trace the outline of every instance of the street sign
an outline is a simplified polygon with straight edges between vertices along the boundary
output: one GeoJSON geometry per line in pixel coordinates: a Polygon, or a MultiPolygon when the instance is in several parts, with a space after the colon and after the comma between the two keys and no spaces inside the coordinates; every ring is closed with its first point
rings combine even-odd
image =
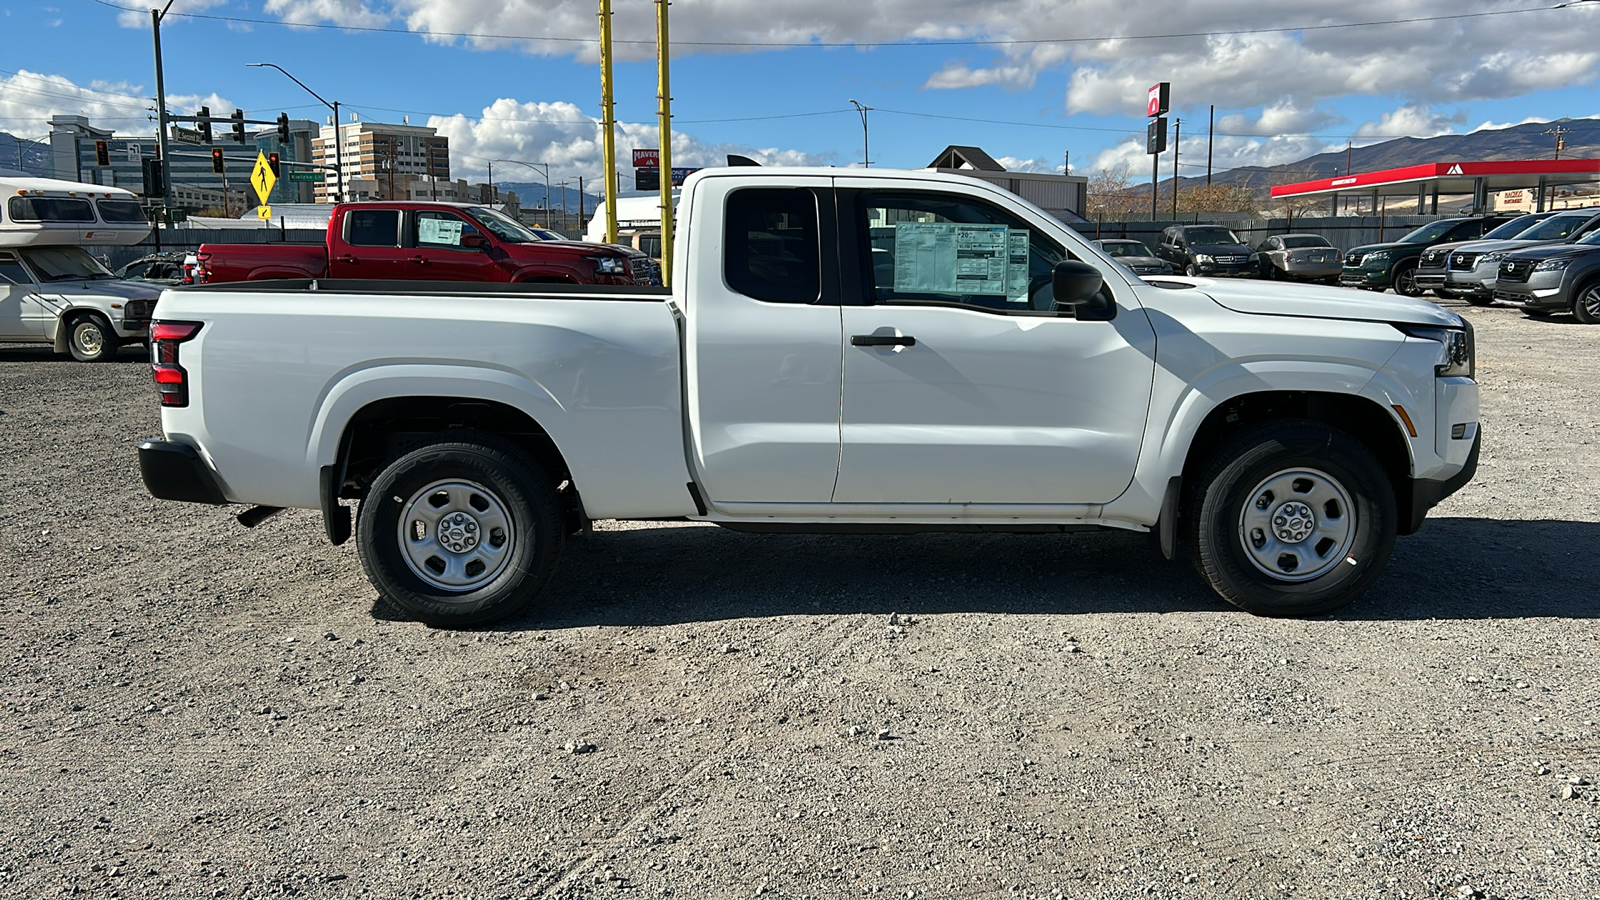
{"type": "Polygon", "coordinates": [[[200,131],[179,126],[173,126],[173,139],[178,142],[198,145],[203,143],[202,135],[200,131]]]}
{"type": "Polygon", "coordinates": [[[264,152],[258,151],[258,157],[250,178],[251,183],[262,205],[267,203],[270,194],[277,180],[277,176],[273,174],[264,152]]]}
{"type": "Polygon", "coordinates": [[[287,174],[287,180],[290,182],[309,182],[320,183],[325,181],[325,173],[321,172],[307,171],[292,171],[287,174]]]}
{"type": "Polygon", "coordinates": [[[659,149],[634,149],[632,152],[633,164],[635,168],[659,168],[659,149]]]}
{"type": "Polygon", "coordinates": [[[272,213],[271,207],[264,204],[258,207],[258,218],[264,220],[270,220],[272,213]]]}
{"type": "Polygon", "coordinates": [[[1167,148],[1167,120],[1164,116],[1150,119],[1147,128],[1147,154],[1154,155],[1163,153],[1167,148]]]}

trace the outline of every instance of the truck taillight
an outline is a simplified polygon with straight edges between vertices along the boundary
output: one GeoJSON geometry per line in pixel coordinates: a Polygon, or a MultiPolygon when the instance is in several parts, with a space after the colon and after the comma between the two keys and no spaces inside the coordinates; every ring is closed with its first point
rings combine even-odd
{"type": "Polygon", "coordinates": [[[160,395],[162,407],[184,407],[188,405],[188,389],[187,372],[179,363],[181,343],[192,339],[201,328],[201,323],[193,322],[155,321],[150,325],[151,359],[153,377],[160,395]]]}

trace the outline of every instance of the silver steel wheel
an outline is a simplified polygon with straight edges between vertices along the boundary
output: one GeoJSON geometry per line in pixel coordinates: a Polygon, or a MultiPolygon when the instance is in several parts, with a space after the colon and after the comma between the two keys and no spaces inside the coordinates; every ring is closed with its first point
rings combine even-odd
{"type": "Polygon", "coordinates": [[[1600,283],[1588,288],[1577,300],[1578,309],[1574,311],[1581,313],[1586,313],[1586,321],[1595,321],[1600,320],[1600,283]]]}
{"type": "Polygon", "coordinates": [[[502,573],[512,555],[516,534],[505,503],[492,491],[475,482],[456,480],[433,482],[415,493],[404,503],[398,525],[398,537],[405,561],[414,574],[434,588],[454,592],[469,592],[487,585],[502,573]]]}
{"type": "Polygon", "coordinates": [[[73,328],[71,338],[81,355],[88,357],[97,357],[104,351],[104,335],[98,324],[88,318],[78,322],[73,328]]]}
{"type": "Polygon", "coordinates": [[[1247,497],[1240,516],[1239,539],[1247,557],[1256,568],[1279,581],[1304,582],[1323,576],[1346,559],[1355,537],[1355,507],[1345,487],[1323,471],[1302,468],[1278,472],[1261,481],[1247,497]]]}

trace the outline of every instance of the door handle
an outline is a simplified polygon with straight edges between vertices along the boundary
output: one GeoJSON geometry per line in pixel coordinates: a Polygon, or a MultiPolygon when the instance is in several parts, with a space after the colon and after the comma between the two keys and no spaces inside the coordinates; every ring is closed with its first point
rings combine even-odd
{"type": "Polygon", "coordinates": [[[868,347],[881,346],[896,346],[907,347],[916,345],[916,340],[913,336],[897,335],[866,334],[868,335],[853,335],[850,342],[854,346],[864,346],[868,347]]]}
{"type": "Polygon", "coordinates": [[[430,261],[424,256],[418,255],[416,256],[409,257],[409,260],[418,264],[425,265],[430,261]]]}
{"type": "Polygon", "coordinates": [[[357,258],[351,254],[344,254],[337,258],[339,262],[347,264],[353,264],[359,262],[358,258],[357,258]]]}

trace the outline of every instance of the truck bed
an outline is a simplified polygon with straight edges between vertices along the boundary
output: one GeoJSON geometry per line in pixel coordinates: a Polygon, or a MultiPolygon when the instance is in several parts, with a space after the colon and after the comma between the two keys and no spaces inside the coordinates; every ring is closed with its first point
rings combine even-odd
{"type": "Polygon", "coordinates": [[[323,244],[270,243],[266,244],[202,244],[197,254],[208,283],[239,282],[249,280],[320,277],[326,273],[328,265],[327,247],[323,244]]]}

